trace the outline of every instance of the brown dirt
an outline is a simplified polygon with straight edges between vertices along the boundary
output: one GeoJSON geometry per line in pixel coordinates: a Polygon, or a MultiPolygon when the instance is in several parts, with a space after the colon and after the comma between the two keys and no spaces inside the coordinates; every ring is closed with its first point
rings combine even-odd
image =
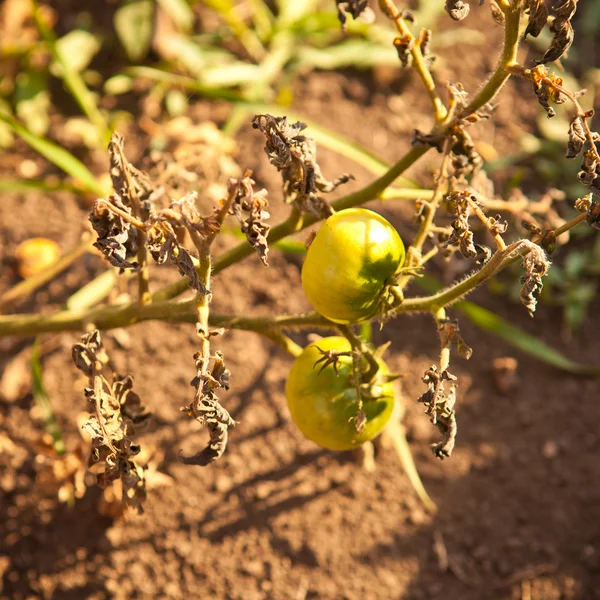
{"type": "MultiPolygon", "coordinates": [[[[2,598],[80,599],[182,598],[192,595],[203,599],[492,600],[590,600],[600,597],[600,489],[597,457],[600,383],[557,372],[476,329],[463,318],[460,329],[476,353],[468,363],[457,358],[454,369],[460,380],[458,446],[451,460],[434,460],[428,446],[437,437],[415,400],[425,388],[419,377],[437,359],[438,345],[432,320],[423,316],[393,319],[377,336],[378,341],[391,340],[390,367],[406,374],[403,384],[409,440],[424,483],[441,510],[434,516],[427,514],[416,498],[391,448],[379,448],[375,473],[365,472],[353,454],[323,451],[302,437],[289,420],[283,390],[290,358],[255,334],[226,333],[221,343],[232,373],[232,388],[223,401],[237,421],[225,457],[208,468],[185,467],[176,460],[177,450],[193,451],[205,442],[205,433],[178,411],[190,399],[195,337],[192,327],[162,323],[145,323],[105,339],[117,370],[134,374],[136,389],[156,416],[153,430],[140,438],[159,474],[153,478],[144,516],[129,514],[114,519],[99,489],[92,488],[70,508],[56,501],[56,490],[42,474],[53,459],[43,442],[43,429],[27,390],[12,401],[0,400],[0,578],[2,598]],[[507,395],[497,391],[491,369],[494,358],[513,355],[518,361],[518,386],[507,395]]],[[[318,74],[296,83],[295,109],[392,159],[408,147],[412,127],[427,128],[427,118],[414,117],[413,107],[426,107],[425,98],[409,84],[410,74],[389,82],[389,73],[365,74],[318,74]],[[397,99],[395,104],[385,97],[392,92],[397,99]]],[[[214,310],[248,314],[304,311],[308,306],[301,291],[298,260],[273,251],[268,270],[253,256],[216,279],[214,310]]],[[[35,234],[53,238],[66,250],[78,242],[87,207],[68,194],[48,196],[33,194],[5,196],[0,204],[1,292],[15,281],[9,259],[17,243],[35,234]]],[[[52,338],[55,349],[44,357],[45,383],[70,451],[79,445],[77,418],[85,406],[81,383],[70,361],[69,347],[79,336],[63,333],[52,338]]],[[[558,313],[542,304],[533,322],[522,310],[482,291],[473,298],[582,362],[599,362],[598,328],[592,320],[567,345],[559,339],[558,313]]],[[[87,257],[18,308],[24,311],[58,308],[75,288],[102,270],[100,258],[87,257]]],[[[531,130],[532,102],[515,102],[514,88],[505,92],[492,126],[499,151],[514,152],[517,130],[531,130]]],[[[254,169],[258,180],[277,198],[279,181],[262,154],[259,136],[246,126],[240,133],[240,164],[254,169]]],[[[440,82],[451,73],[469,89],[472,54],[458,47],[448,54],[439,74],[440,82]],[[466,60],[454,63],[451,55],[462,52],[466,60]]],[[[331,176],[351,170],[362,184],[372,176],[333,154],[321,150],[323,172],[331,176]]],[[[375,203],[403,231],[411,231],[410,206],[375,203]]],[[[0,340],[0,371],[25,347],[23,340],[0,340]]],[[[194,119],[223,118],[224,110],[199,100],[190,110],[194,119]]],[[[410,175],[427,174],[427,166],[410,175]]]]}

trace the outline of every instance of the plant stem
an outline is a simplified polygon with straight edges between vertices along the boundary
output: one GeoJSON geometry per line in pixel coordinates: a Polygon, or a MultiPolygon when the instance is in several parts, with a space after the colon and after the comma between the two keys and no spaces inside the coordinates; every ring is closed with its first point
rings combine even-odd
{"type": "Polygon", "coordinates": [[[412,65],[418,73],[430,97],[434,112],[436,122],[439,123],[444,121],[447,115],[447,110],[436,91],[435,83],[427,65],[420,46],[417,39],[413,35],[395,4],[392,0],[380,0],[381,7],[394,22],[398,31],[402,35],[402,39],[407,41],[412,58],[412,65]]]}
{"type": "Polygon", "coordinates": [[[505,33],[503,50],[498,63],[494,71],[486,83],[476,95],[459,117],[463,119],[474,113],[492,100],[507,81],[511,74],[511,68],[517,61],[519,38],[519,30],[520,18],[522,9],[520,1],[514,1],[511,6],[505,8],[505,33]]]}
{"type": "MultiPolygon", "coordinates": [[[[140,306],[135,303],[101,307],[88,310],[72,311],[59,311],[46,315],[34,314],[0,315],[0,337],[15,335],[24,336],[47,332],[84,330],[90,324],[102,330],[133,325],[141,321],[154,320],[193,323],[197,322],[198,318],[195,300],[179,301],[169,300],[140,306]]],[[[395,301],[395,313],[436,311],[455,302],[471,291],[480,283],[516,261],[523,255],[516,242],[502,251],[497,251],[483,268],[456,284],[431,296],[405,299],[398,295],[395,301]]],[[[266,335],[279,329],[312,327],[313,328],[336,329],[337,325],[314,312],[304,314],[279,316],[272,318],[260,317],[250,318],[220,315],[210,315],[209,322],[212,326],[251,331],[266,335]]],[[[587,215],[581,213],[555,230],[557,237],[584,221],[587,215]]]]}
{"type": "MultiPolygon", "coordinates": [[[[0,337],[15,335],[23,336],[36,335],[40,333],[68,331],[81,331],[92,325],[101,330],[105,330],[130,326],[143,321],[154,320],[178,323],[196,323],[198,319],[197,302],[193,299],[185,301],[174,301],[156,302],[141,306],[136,303],[105,306],[86,310],[68,311],[58,311],[48,314],[36,314],[0,315],[0,337]]],[[[329,329],[335,329],[336,325],[314,312],[295,315],[284,315],[272,318],[264,317],[241,317],[210,314],[209,324],[216,327],[258,332],[266,335],[283,328],[311,327],[329,329]]]]}
{"type": "MultiPolygon", "coordinates": [[[[167,301],[184,292],[188,286],[187,278],[183,278],[177,282],[159,289],[152,297],[154,304],[146,305],[126,304],[79,312],[60,312],[49,315],[18,315],[0,318],[0,336],[13,335],[29,335],[45,331],[78,330],[93,322],[100,330],[129,325],[140,321],[152,319],[191,322],[196,322],[197,314],[190,303],[179,303],[167,301]]],[[[503,51],[497,67],[484,86],[467,107],[461,117],[474,113],[495,97],[510,75],[510,66],[516,63],[521,2],[515,2],[506,11],[505,38],[503,51]]],[[[426,311],[445,306],[459,299],[500,268],[499,261],[504,269],[506,257],[503,252],[498,251],[482,269],[458,284],[430,297],[405,299],[401,302],[401,294],[395,299],[397,312],[426,311]]],[[[430,146],[418,146],[411,149],[381,176],[360,190],[339,199],[331,205],[337,211],[360,205],[376,198],[406,170],[430,150],[430,146]]],[[[333,328],[331,323],[316,313],[306,315],[277,317],[272,320],[214,316],[209,321],[214,325],[262,332],[273,328],[303,326],[333,328]]],[[[269,236],[269,243],[274,243],[317,222],[314,216],[303,217],[296,211],[284,222],[272,229],[269,236]]],[[[214,274],[238,262],[254,251],[245,241],[217,258],[212,266],[214,274]]],[[[565,224],[560,232],[568,230],[573,225],[565,224]]],[[[446,123],[442,131],[446,131],[451,125],[446,123]]],[[[576,220],[580,222],[586,217],[581,215],[576,220]]]]}
{"type": "MultiPolygon", "coordinates": [[[[394,303],[394,309],[396,313],[411,312],[437,311],[441,308],[446,307],[461,299],[481,283],[527,254],[529,250],[518,241],[501,250],[497,250],[488,262],[480,269],[461,281],[431,296],[419,298],[397,299],[394,303]]],[[[557,237],[584,221],[586,214],[580,214],[556,229],[555,233],[557,237]]],[[[541,241],[539,235],[532,241],[538,245],[541,241]]]]}
{"type": "Polygon", "coordinates": [[[500,233],[494,231],[490,224],[490,220],[481,209],[478,204],[469,197],[467,197],[467,201],[469,205],[477,217],[480,221],[493,237],[499,250],[503,250],[507,247],[500,233]]]}
{"type": "MultiPolygon", "coordinates": [[[[498,65],[488,81],[465,110],[465,114],[472,114],[492,99],[510,76],[509,66],[516,60],[518,44],[518,32],[520,9],[511,8],[506,20],[504,49],[498,65]]],[[[412,148],[397,162],[378,178],[360,190],[345,196],[332,203],[333,208],[337,211],[357,206],[379,197],[398,177],[432,148],[428,146],[418,146],[412,148]]],[[[268,242],[272,244],[290,235],[315,223],[317,219],[312,216],[306,216],[300,225],[291,218],[270,230],[268,242]]],[[[253,250],[245,241],[215,260],[213,272],[216,273],[252,254],[253,250]]],[[[161,301],[176,297],[188,289],[187,278],[159,289],[153,296],[153,301],[161,301]]]]}
{"type": "MultiPolygon", "coordinates": [[[[450,353],[451,349],[450,344],[446,344],[442,343],[441,347],[439,365],[439,372],[442,373],[449,368],[450,361],[450,353]]],[[[446,318],[446,312],[444,308],[439,308],[434,314],[434,318],[439,331],[443,323],[446,318]]],[[[441,335],[440,336],[440,340],[442,340],[441,335]]]]}
{"type": "MultiPolygon", "coordinates": [[[[288,219],[271,230],[268,239],[269,243],[272,244],[303,228],[303,216],[301,212],[294,207],[288,219]]],[[[233,248],[214,261],[212,273],[215,274],[248,256],[252,254],[254,250],[247,242],[243,242],[233,248]]],[[[158,290],[153,296],[153,301],[162,301],[171,299],[176,297],[186,290],[188,286],[188,278],[185,277],[158,290]]]]}
{"type": "Polygon", "coordinates": [[[368,370],[360,372],[361,379],[361,383],[368,383],[372,381],[379,369],[379,365],[371,350],[365,342],[359,336],[355,335],[351,328],[347,325],[338,325],[339,331],[347,338],[351,345],[353,350],[366,360],[368,364],[368,370]]]}
{"type": "MultiPolygon", "coordinates": [[[[508,12],[506,20],[504,48],[497,67],[486,83],[464,111],[463,117],[475,112],[492,99],[510,76],[509,67],[516,61],[519,37],[518,37],[520,6],[518,8],[512,7],[508,12]]],[[[397,162],[378,178],[360,190],[345,196],[332,203],[333,208],[337,211],[357,206],[377,198],[405,171],[430,150],[430,146],[418,146],[412,148],[397,162]]],[[[218,272],[250,255],[254,250],[246,243],[242,243],[215,260],[213,273],[218,272]]],[[[270,245],[290,235],[315,223],[317,219],[312,216],[307,216],[300,226],[290,224],[290,219],[272,229],[268,238],[270,245]]],[[[158,291],[153,296],[153,301],[161,301],[175,297],[187,290],[187,277],[158,291]]],[[[446,125],[444,131],[450,126],[446,125]]]]}
{"type": "Polygon", "coordinates": [[[267,330],[261,333],[269,338],[281,347],[292,356],[295,358],[299,356],[303,353],[303,348],[297,344],[287,336],[279,331],[271,330],[267,330]]]}

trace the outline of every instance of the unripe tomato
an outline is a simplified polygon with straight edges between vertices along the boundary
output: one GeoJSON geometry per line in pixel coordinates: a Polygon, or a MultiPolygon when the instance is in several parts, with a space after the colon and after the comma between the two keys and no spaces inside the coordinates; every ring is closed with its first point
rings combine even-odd
{"type": "Polygon", "coordinates": [[[286,383],[286,394],[289,408],[293,421],[306,437],[323,447],[333,450],[346,450],[355,448],[379,435],[388,422],[392,414],[395,398],[393,384],[385,381],[384,376],[390,372],[382,360],[378,359],[380,368],[368,392],[374,399],[369,399],[363,394],[363,410],[366,415],[366,423],[361,433],[357,432],[354,420],[359,410],[356,388],[351,383],[352,370],[352,356],[340,356],[336,376],[333,365],[329,364],[320,373],[321,365],[315,364],[323,355],[319,350],[342,352],[351,351],[351,345],[345,337],[334,336],[319,340],[308,345],[299,357],[295,358],[286,383]]]}
{"type": "Polygon", "coordinates": [[[30,277],[44,270],[58,260],[60,256],[60,248],[55,242],[49,239],[40,237],[26,239],[18,245],[15,252],[19,274],[24,278],[30,277]]]}
{"type": "Polygon", "coordinates": [[[404,245],[398,233],[388,221],[375,212],[360,207],[339,211],[328,218],[323,224],[309,247],[302,270],[302,284],[307,298],[319,313],[332,321],[345,324],[358,322],[375,316],[385,287],[403,263],[405,255],[404,245]]]}

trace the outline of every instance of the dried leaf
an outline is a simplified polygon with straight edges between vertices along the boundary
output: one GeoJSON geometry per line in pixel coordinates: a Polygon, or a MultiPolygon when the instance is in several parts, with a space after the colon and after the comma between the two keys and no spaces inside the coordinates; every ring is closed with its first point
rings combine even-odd
{"type": "Polygon", "coordinates": [[[548,20],[548,11],[545,0],[527,0],[525,11],[525,13],[529,15],[527,27],[524,36],[525,39],[529,34],[533,37],[538,37],[541,32],[545,27],[548,20]]]}
{"type": "MultiPolygon", "coordinates": [[[[216,393],[218,389],[228,389],[230,373],[226,367],[221,353],[217,352],[213,358],[213,365],[209,372],[209,359],[200,353],[194,355],[197,373],[191,383],[196,389],[194,401],[188,406],[180,409],[193,417],[202,425],[206,425],[209,431],[210,437],[209,443],[203,450],[192,456],[187,457],[179,453],[178,458],[183,464],[205,466],[221,457],[225,451],[228,440],[228,429],[236,424],[228,412],[220,403],[216,393]]],[[[204,337],[202,325],[198,324],[199,337],[204,337]]]]}
{"type": "Polygon", "coordinates": [[[443,459],[450,456],[454,447],[457,431],[457,423],[454,408],[456,397],[456,385],[452,384],[449,392],[445,393],[445,381],[456,381],[456,377],[446,370],[439,373],[435,365],[426,371],[422,379],[427,384],[428,390],[417,401],[426,404],[426,412],[430,417],[432,423],[437,426],[444,436],[442,442],[434,445],[432,449],[437,458],[443,459]]]}
{"type": "Polygon", "coordinates": [[[109,205],[113,205],[127,214],[131,214],[131,209],[123,203],[118,195],[112,195],[107,200],[97,200],[94,204],[89,219],[98,236],[98,240],[93,244],[107,259],[112,265],[124,269],[137,269],[139,265],[136,261],[131,262],[126,259],[127,255],[135,254],[137,247],[137,232],[126,219],[109,209],[109,205]]]}
{"type": "Polygon", "coordinates": [[[468,3],[461,0],[446,0],[445,6],[445,10],[453,20],[458,21],[463,20],[468,15],[470,11],[470,7],[468,3]]]}
{"type": "Polygon", "coordinates": [[[100,463],[101,469],[97,476],[97,483],[103,488],[117,480],[121,481],[123,491],[122,502],[136,509],[139,513],[143,512],[142,504],[146,494],[145,490],[144,471],[133,459],[140,451],[139,446],[133,443],[132,438],[138,428],[148,420],[149,415],[142,406],[139,397],[132,390],[132,378],[129,376],[119,379],[114,376],[111,384],[101,372],[108,361],[102,343],[100,332],[96,330],[82,337],[81,343],[74,345],[72,353],[74,363],[89,379],[89,387],[85,389],[85,395],[90,405],[91,415],[82,427],[90,435],[92,443],[91,463],[100,463]]]}
{"type": "Polygon", "coordinates": [[[360,17],[364,12],[370,10],[368,7],[368,0],[336,0],[338,14],[338,18],[342,26],[342,30],[346,30],[346,22],[349,15],[356,19],[360,17]]]}
{"type": "Polygon", "coordinates": [[[289,124],[286,117],[276,117],[266,114],[259,114],[252,119],[252,127],[262,132],[266,138],[265,151],[270,161],[281,173],[283,181],[283,189],[286,202],[297,204],[300,208],[313,214],[320,218],[329,216],[333,210],[318,192],[327,193],[331,192],[341,185],[355,178],[351,175],[345,174],[334,180],[330,181],[323,176],[317,160],[317,149],[315,141],[301,133],[307,126],[300,122],[289,124]]]}
{"type": "Polygon", "coordinates": [[[543,288],[542,277],[547,274],[550,264],[544,251],[540,246],[528,240],[522,240],[522,244],[526,246],[530,251],[523,257],[523,265],[525,272],[520,281],[522,285],[520,295],[520,299],[527,309],[532,318],[536,309],[539,295],[543,288]]]}
{"type": "Polygon", "coordinates": [[[264,209],[269,205],[266,196],[268,192],[264,189],[255,192],[253,188],[255,182],[251,177],[251,171],[247,171],[241,180],[231,179],[229,185],[229,193],[235,193],[235,199],[231,210],[241,224],[241,228],[251,246],[255,248],[263,264],[267,266],[267,258],[269,249],[267,240],[270,226],[266,221],[271,215],[264,209]]]}
{"type": "Polygon", "coordinates": [[[574,37],[574,32],[571,23],[577,9],[578,0],[559,0],[552,6],[555,17],[549,29],[554,35],[551,45],[539,62],[543,64],[557,60],[562,57],[572,44],[574,37]]]}

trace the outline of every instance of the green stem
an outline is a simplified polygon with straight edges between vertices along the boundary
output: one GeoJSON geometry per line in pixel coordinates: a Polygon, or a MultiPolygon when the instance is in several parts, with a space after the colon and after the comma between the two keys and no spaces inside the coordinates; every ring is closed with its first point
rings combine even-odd
{"type": "Polygon", "coordinates": [[[460,116],[464,118],[474,113],[492,100],[503,86],[509,78],[511,74],[510,70],[511,66],[517,62],[517,57],[519,41],[519,30],[520,18],[522,9],[520,1],[514,1],[511,6],[506,9],[505,16],[505,33],[503,50],[498,63],[494,71],[486,83],[476,95],[460,116]]]}
{"type": "MultiPolygon", "coordinates": [[[[196,323],[198,319],[196,299],[184,301],[173,301],[157,302],[141,306],[136,303],[106,306],[87,310],[67,311],[59,311],[48,314],[32,314],[0,315],[0,337],[15,335],[22,336],[36,335],[40,333],[68,331],[81,331],[92,325],[101,330],[105,330],[130,326],[143,321],[155,320],[177,323],[196,323]]],[[[315,312],[297,315],[285,315],[272,318],[258,317],[250,318],[211,314],[208,323],[214,327],[220,327],[265,333],[284,328],[312,327],[317,328],[334,329],[336,325],[315,312]]]]}
{"type": "Polygon", "coordinates": [[[292,356],[296,359],[303,352],[303,348],[297,344],[287,336],[279,331],[267,330],[261,334],[269,338],[281,347],[292,356]]]}
{"type": "MultiPolygon", "coordinates": [[[[497,250],[492,257],[480,270],[473,273],[462,281],[428,297],[402,299],[399,295],[394,303],[394,313],[434,311],[435,312],[456,302],[472,291],[480,284],[526,255],[530,251],[518,240],[502,250],[497,250]]],[[[586,214],[579,214],[555,230],[556,237],[575,227],[586,219],[586,214]]],[[[538,236],[531,241],[539,245],[542,239],[538,236]]]]}
{"type": "MultiPolygon", "coordinates": [[[[103,330],[132,325],[141,321],[154,320],[193,323],[197,322],[198,318],[195,300],[179,301],[168,300],[141,306],[136,303],[109,306],[77,311],[59,311],[48,315],[32,314],[0,315],[0,337],[15,335],[24,336],[49,332],[82,330],[91,325],[103,330]]],[[[480,283],[519,259],[527,251],[518,249],[519,241],[501,251],[497,251],[483,268],[460,282],[431,296],[403,299],[401,294],[397,295],[395,302],[395,313],[436,311],[457,301],[471,291],[480,283]]],[[[305,327],[335,329],[339,327],[315,312],[297,315],[285,315],[272,318],[247,318],[211,314],[209,321],[212,326],[258,332],[264,334],[284,328],[301,328],[305,327]]],[[[585,220],[586,214],[580,214],[556,229],[555,234],[559,236],[585,220]]]]}
{"type": "Polygon", "coordinates": [[[351,328],[347,325],[338,325],[339,331],[347,338],[351,345],[353,350],[366,360],[368,364],[368,367],[366,371],[362,371],[362,367],[360,374],[361,383],[370,383],[376,375],[379,369],[379,365],[371,350],[364,341],[359,336],[355,335],[351,328]]]}

